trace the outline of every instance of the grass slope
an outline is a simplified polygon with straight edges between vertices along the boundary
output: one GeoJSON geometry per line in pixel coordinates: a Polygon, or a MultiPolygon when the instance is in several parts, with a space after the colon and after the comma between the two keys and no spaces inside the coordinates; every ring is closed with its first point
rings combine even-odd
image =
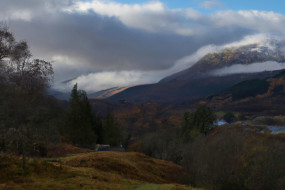
{"type": "Polygon", "coordinates": [[[127,153],[105,152],[94,152],[90,153],[86,153],[65,157],[53,159],[29,159],[27,168],[24,172],[21,167],[21,159],[16,157],[0,154],[0,189],[14,189],[21,190],[27,189],[31,190],[36,189],[66,189],[70,190],[85,189],[156,189],[195,189],[193,188],[180,185],[188,174],[181,167],[169,162],[151,158],[139,153],[127,153]]]}

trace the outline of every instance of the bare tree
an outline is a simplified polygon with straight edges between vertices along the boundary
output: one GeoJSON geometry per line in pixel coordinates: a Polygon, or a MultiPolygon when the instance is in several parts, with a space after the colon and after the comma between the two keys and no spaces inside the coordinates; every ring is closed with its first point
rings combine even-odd
{"type": "Polygon", "coordinates": [[[46,88],[50,87],[53,79],[53,69],[51,63],[38,59],[33,59],[30,51],[27,42],[23,41],[17,42],[12,34],[6,26],[0,26],[0,89],[8,89],[7,95],[12,97],[8,97],[0,98],[0,105],[3,105],[4,109],[0,111],[0,127],[6,129],[6,134],[10,134],[6,141],[9,141],[8,145],[12,145],[16,142],[19,151],[23,156],[23,168],[25,168],[25,157],[29,147],[37,140],[39,135],[35,135],[35,131],[37,131],[38,125],[43,117],[44,112],[41,105],[42,97],[46,88]],[[11,118],[7,118],[7,114],[2,112],[7,112],[8,109],[13,117],[11,118]],[[8,100],[10,101],[4,105],[4,102],[8,100]]]}
{"type": "Polygon", "coordinates": [[[23,41],[17,42],[12,34],[6,25],[1,26],[0,24],[0,75],[7,80],[7,82],[14,84],[19,87],[23,90],[27,92],[33,92],[41,90],[49,87],[52,81],[53,77],[53,69],[51,63],[43,60],[37,59],[32,59],[32,55],[29,49],[27,42],[23,41]]]}
{"type": "Polygon", "coordinates": [[[0,25],[0,61],[2,61],[4,59],[9,57],[13,48],[15,44],[15,39],[13,35],[9,30],[7,26],[3,24],[4,25],[0,25]]]}

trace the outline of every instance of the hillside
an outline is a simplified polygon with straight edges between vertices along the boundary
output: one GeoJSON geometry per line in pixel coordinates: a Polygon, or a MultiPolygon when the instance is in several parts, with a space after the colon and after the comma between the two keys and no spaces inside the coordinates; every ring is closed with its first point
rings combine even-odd
{"type": "Polygon", "coordinates": [[[237,84],[221,93],[214,95],[201,99],[200,104],[205,104],[211,107],[216,110],[229,110],[241,112],[247,112],[268,114],[272,115],[276,115],[283,114],[285,110],[283,106],[285,102],[285,87],[284,89],[285,81],[285,70],[279,74],[273,77],[271,77],[262,80],[258,79],[251,80],[247,80],[237,84]]]}
{"type": "Polygon", "coordinates": [[[193,79],[184,81],[182,80],[159,83],[147,85],[143,85],[129,88],[126,90],[114,95],[106,99],[112,101],[125,100],[134,103],[140,103],[155,102],[165,104],[180,103],[186,101],[190,101],[198,99],[202,97],[221,92],[226,89],[240,82],[245,80],[256,79],[263,79],[272,76],[276,75],[279,71],[268,71],[266,72],[255,73],[245,74],[237,74],[224,76],[203,78],[201,79],[193,79]]]}
{"type": "Polygon", "coordinates": [[[139,153],[126,153],[104,152],[95,152],[91,153],[79,154],[73,156],[56,159],[44,159],[38,160],[30,159],[26,171],[21,170],[21,162],[17,157],[0,154],[0,170],[1,174],[0,183],[0,187],[7,189],[27,189],[31,190],[36,189],[115,189],[174,189],[195,189],[177,184],[183,182],[183,178],[188,174],[181,167],[169,162],[151,158],[139,153]]]}
{"type": "Polygon", "coordinates": [[[116,87],[104,90],[89,94],[88,95],[89,98],[104,99],[108,98],[125,90],[131,87],[134,87],[132,86],[128,86],[124,87],[116,87]]]}

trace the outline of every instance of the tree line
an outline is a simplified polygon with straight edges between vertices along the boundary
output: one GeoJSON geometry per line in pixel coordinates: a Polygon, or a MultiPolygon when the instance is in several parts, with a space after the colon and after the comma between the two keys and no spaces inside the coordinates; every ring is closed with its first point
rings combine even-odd
{"type": "MultiPolygon", "coordinates": [[[[166,127],[155,132],[144,136],[135,144],[129,147],[129,151],[138,151],[155,158],[171,161],[180,165],[188,171],[190,175],[185,181],[193,186],[204,187],[207,189],[228,190],[245,190],[254,189],[258,190],[279,189],[284,189],[285,185],[284,181],[285,177],[285,153],[284,155],[285,146],[284,135],[261,134],[247,130],[246,126],[240,125],[215,126],[216,117],[214,112],[209,108],[205,106],[200,106],[193,112],[186,112],[180,126],[175,128],[171,127],[166,127]]],[[[226,112],[222,118],[231,124],[236,118],[232,112],[226,112]]]]}

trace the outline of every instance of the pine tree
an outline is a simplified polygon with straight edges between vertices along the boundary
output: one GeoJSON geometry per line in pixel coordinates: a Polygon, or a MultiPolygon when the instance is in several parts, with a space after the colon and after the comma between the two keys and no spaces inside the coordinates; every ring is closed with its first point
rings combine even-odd
{"type": "Polygon", "coordinates": [[[216,116],[214,112],[208,107],[204,106],[199,106],[194,114],[193,121],[194,125],[200,129],[203,134],[204,132],[205,136],[214,126],[213,124],[216,120],[216,116]]]}
{"type": "Polygon", "coordinates": [[[97,114],[94,118],[94,123],[93,130],[96,134],[97,136],[97,144],[103,144],[104,142],[104,136],[103,125],[101,117],[98,115],[97,114]]]}
{"type": "Polygon", "coordinates": [[[92,110],[87,96],[85,91],[77,89],[77,84],[75,84],[71,92],[71,97],[69,101],[70,105],[67,113],[66,130],[68,130],[69,137],[72,143],[81,146],[90,146],[96,143],[96,137],[95,133],[93,129],[94,124],[92,110]]]}

